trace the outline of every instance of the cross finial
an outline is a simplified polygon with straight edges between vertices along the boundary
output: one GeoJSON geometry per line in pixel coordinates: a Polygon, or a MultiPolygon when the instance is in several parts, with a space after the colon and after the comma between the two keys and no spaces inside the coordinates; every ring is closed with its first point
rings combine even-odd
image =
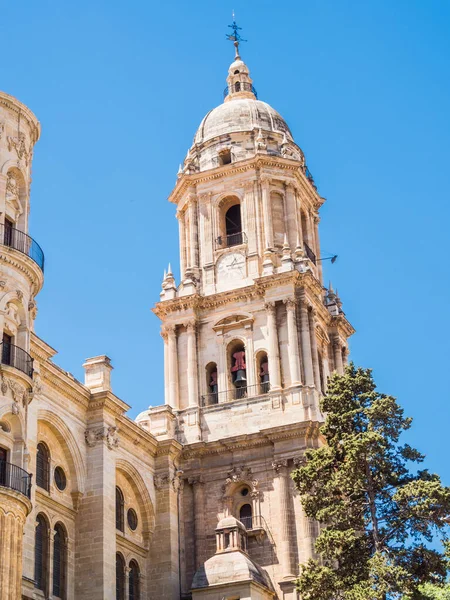
{"type": "Polygon", "coordinates": [[[232,15],[233,23],[227,27],[232,29],[233,33],[229,34],[226,34],[226,38],[230,41],[234,41],[233,42],[235,49],[235,59],[241,58],[239,56],[239,43],[247,41],[240,36],[239,32],[242,28],[237,25],[235,18],[235,14],[233,9],[232,15]]]}

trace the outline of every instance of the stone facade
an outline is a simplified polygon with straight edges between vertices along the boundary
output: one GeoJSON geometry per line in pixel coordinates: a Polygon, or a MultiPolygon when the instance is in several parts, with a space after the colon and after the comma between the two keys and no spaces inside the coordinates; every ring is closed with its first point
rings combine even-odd
{"type": "Polygon", "coordinates": [[[296,598],[294,581],[301,563],[314,555],[315,524],[305,517],[289,473],[301,461],[306,448],[319,445],[320,399],[331,371],[341,372],[347,359],[347,339],[353,332],[335,292],[323,289],[317,215],[322,204],[302,153],[281,115],[256,97],[247,67],[237,53],[228,73],[228,93],[223,104],[209,113],[201,123],[169,199],[176,206],[180,237],[181,281],[177,285],[169,266],[154,313],[161,319],[165,362],[165,404],[143,411],[134,422],[124,415],[130,407],[111,391],[111,363],[107,355],[86,359],[84,384],[54,363],[55,351],[35,334],[36,296],[43,286],[44,254],[28,232],[32,153],[41,129],[36,117],[16,99],[0,92],[0,325],[3,333],[0,374],[0,593],[2,600],[57,598],[67,600],[176,599],[296,598]]]}

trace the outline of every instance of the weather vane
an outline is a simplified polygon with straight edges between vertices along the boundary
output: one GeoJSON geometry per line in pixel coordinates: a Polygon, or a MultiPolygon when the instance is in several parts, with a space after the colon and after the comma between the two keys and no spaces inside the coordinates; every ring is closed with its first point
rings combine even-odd
{"type": "Polygon", "coordinates": [[[232,16],[233,20],[232,24],[227,27],[232,28],[233,34],[226,34],[226,38],[230,41],[233,41],[236,51],[236,56],[238,56],[238,48],[240,43],[248,41],[240,36],[239,32],[242,28],[237,25],[235,18],[235,14],[233,9],[232,16]]]}

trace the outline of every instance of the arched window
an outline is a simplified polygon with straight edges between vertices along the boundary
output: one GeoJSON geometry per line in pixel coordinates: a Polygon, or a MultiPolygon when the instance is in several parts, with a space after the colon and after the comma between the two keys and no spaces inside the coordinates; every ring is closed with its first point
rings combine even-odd
{"type": "Polygon", "coordinates": [[[66,551],[66,538],[64,529],[61,524],[57,524],[54,529],[53,546],[53,596],[63,599],[65,598],[66,582],[66,566],[67,562],[66,551]]]}
{"type": "Polygon", "coordinates": [[[241,86],[240,82],[236,82],[235,85],[235,92],[239,92],[241,90],[241,86]]]}
{"type": "Polygon", "coordinates": [[[247,397],[246,355],[244,344],[240,341],[230,343],[228,353],[229,351],[229,358],[231,366],[230,369],[232,381],[234,388],[234,397],[231,399],[239,399],[247,397]]]}
{"type": "Polygon", "coordinates": [[[132,560],[129,565],[129,600],[140,600],[140,572],[139,567],[136,561],[132,560]]]}
{"type": "Polygon", "coordinates": [[[239,519],[247,529],[252,529],[252,508],[250,504],[243,504],[240,509],[239,514],[239,519]]]}
{"type": "Polygon", "coordinates": [[[50,469],[50,456],[49,451],[47,447],[44,443],[40,442],[37,446],[36,471],[36,485],[48,491],[49,491],[49,483],[50,479],[49,475],[50,469]]]}
{"type": "Polygon", "coordinates": [[[264,352],[260,352],[257,357],[257,366],[259,378],[260,386],[260,393],[264,394],[268,393],[270,389],[270,385],[269,366],[267,354],[264,352]]]}
{"type": "Polygon", "coordinates": [[[116,529],[124,532],[124,497],[122,492],[120,488],[116,486],[115,508],[116,510],[116,529]]]}
{"type": "Polygon", "coordinates": [[[227,247],[238,245],[243,243],[242,225],[241,216],[241,209],[239,203],[230,207],[225,214],[226,242],[227,247]]]}
{"type": "Polygon", "coordinates": [[[39,514],[36,519],[35,542],[35,571],[34,576],[36,588],[45,592],[47,587],[48,567],[48,541],[49,541],[47,521],[43,515],[39,514]]]}
{"type": "Polygon", "coordinates": [[[217,367],[216,363],[212,362],[206,366],[207,392],[208,390],[206,405],[218,404],[218,374],[217,367]]]}
{"type": "Polygon", "coordinates": [[[125,600],[125,563],[124,559],[120,553],[116,553],[116,600],[125,600]]]}

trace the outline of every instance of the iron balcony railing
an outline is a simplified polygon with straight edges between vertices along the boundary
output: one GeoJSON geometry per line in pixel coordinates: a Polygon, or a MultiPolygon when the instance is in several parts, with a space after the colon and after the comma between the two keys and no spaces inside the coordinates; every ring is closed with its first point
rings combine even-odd
{"type": "Polygon", "coordinates": [[[227,402],[248,398],[252,398],[266,394],[270,391],[270,382],[265,382],[251,386],[247,386],[235,387],[225,391],[206,394],[201,396],[200,401],[201,406],[205,407],[227,402]]]}
{"type": "Polygon", "coordinates": [[[317,190],[317,186],[315,184],[313,176],[308,167],[305,164],[304,169],[304,173],[306,177],[313,187],[317,190]]]}
{"type": "Polygon", "coordinates": [[[0,486],[6,487],[21,493],[30,499],[31,493],[32,475],[26,472],[26,471],[19,467],[3,460],[0,460],[0,486]]]}
{"type": "Polygon", "coordinates": [[[38,243],[32,238],[23,232],[10,226],[4,224],[0,224],[0,243],[16,250],[30,257],[40,268],[43,273],[44,270],[44,254],[38,243]]]}
{"type": "Polygon", "coordinates": [[[243,232],[239,232],[231,234],[224,236],[219,236],[216,240],[216,249],[226,248],[243,244],[247,244],[247,235],[243,232]]]}
{"type": "Polygon", "coordinates": [[[10,343],[4,342],[0,342],[0,352],[1,364],[13,367],[21,371],[32,378],[33,374],[33,360],[27,352],[21,348],[10,343]]]}
{"type": "Polygon", "coordinates": [[[317,261],[316,259],[316,256],[312,249],[306,244],[306,241],[304,244],[305,251],[307,258],[312,261],[315,266],[317,261]]]}
{"type": "Polygon", "coordinates": [[[231,91],[228,86],[224,89],[223,96],[225,98],[231,93],[237,93],[243,91],[248,91],[253,93],[257,100],[258,99],[256,88],[255,90],[254,86],[247,82],[235,82],[235,84],[231,86],[231,91]]]}

